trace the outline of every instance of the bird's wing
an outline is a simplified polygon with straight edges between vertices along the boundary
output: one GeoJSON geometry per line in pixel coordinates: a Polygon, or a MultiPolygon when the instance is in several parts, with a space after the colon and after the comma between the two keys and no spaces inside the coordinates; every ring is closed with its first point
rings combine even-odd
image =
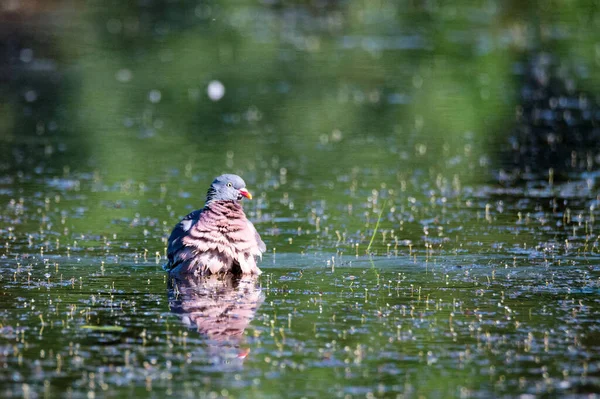
{"type": "Polygon", "coordinates": [[[248,226],[251,231],[253,231],[257,246],[257,247],[260,252],[260,257],[266,250],[266,245],[261,238],[259,234],[253,224],[253,223],[248,220],[248,226]]]}
{"type": "Polygon", "coordinates": [[[200,209],[192,212],[182,219],[174,228],[168,240],[167,253],[168,261],[167,268],[171,269],[184,259],[179,259],[179,255],[184,247],[183,238],[187,235],[189,231],[197,222],[204,209],[200,209]]]}

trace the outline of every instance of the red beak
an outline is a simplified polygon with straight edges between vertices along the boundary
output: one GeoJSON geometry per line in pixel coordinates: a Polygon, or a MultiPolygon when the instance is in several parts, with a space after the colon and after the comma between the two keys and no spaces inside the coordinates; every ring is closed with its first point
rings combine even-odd
{"type": "Polygon", "coordinates": [[[244,188],[240,189],[239,190],[240,194],[245,197],[251,200],[252,198],[252,196],[250,192],[249,192],[244,188]]]}

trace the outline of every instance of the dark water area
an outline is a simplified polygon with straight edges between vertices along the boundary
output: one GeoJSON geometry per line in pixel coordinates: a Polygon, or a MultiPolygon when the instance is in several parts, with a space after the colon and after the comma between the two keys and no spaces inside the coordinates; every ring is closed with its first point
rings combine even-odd
{"type": "Polygon", "coordinates": [[[191,397],[587,397],[600,391],[600,237],[595,227],[600,214],[600,10],[595,2],[407,2],[371,1],[257,2],[201,1],[79,2],[29,0],[0,2],[0,397],[191,397]],[[267,245],[260,277],[169,280],[163,268],[168,232],[184,215],[202,206],[211,179],[224,172],[242,175],[254,197],[243,206],[267,245]]]}

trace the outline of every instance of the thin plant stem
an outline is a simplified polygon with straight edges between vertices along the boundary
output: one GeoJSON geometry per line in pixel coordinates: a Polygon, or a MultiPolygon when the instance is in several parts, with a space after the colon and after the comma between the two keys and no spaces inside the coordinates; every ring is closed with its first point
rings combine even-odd
{"type": "Polygon", "coordinates": [[[370,250],[372,244],[375,238],[380,222],[381,219],[387,203],[387,199],[383,204],[382,208],[380,212],[379,216],[374,229],[373,234],[370,240],[368,247],[367,246],[366,253],[368,254],[370,250]]]}

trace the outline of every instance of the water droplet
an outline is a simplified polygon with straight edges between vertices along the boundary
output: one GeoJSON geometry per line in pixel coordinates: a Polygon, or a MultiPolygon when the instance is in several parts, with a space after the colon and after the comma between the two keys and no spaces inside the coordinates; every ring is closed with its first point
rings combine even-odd
{"type": "Polygon", "coordinates": [[[22,62],[27,63],[31,62],[33,58],[33,50],[28,48],[27,48],[20,50],[20,59],[22,62]]]}
{"type": "Polygon", "coordinates": [[[132,79],[133,75],[131,71],[129,69],[123,68],[125,69],[120,69],[116,74],[115,76],[118,81],[124,83],[128,82],[132,79]]]}
{"type": "Polygon", "coordinates": [[[161,92],[158,90],[151,90],[148,96],[150,102],[155,103],[159,103],[161,100],[161,92]]]}
{"type": "Polygon", "coordinates": [[[210,82],[207,88],[207,93],[209,98],[213,101],[219,101],[224,96],[225,92],[225,88],[223,84],[219,81],[215,80],[210,82]]]}
{"type": "Polygon", "coordinates": [[[28,90],[24,95],[26,101],[31,103],[36,101],[38,97],[37,92],[34,90],[28,90]]]}

